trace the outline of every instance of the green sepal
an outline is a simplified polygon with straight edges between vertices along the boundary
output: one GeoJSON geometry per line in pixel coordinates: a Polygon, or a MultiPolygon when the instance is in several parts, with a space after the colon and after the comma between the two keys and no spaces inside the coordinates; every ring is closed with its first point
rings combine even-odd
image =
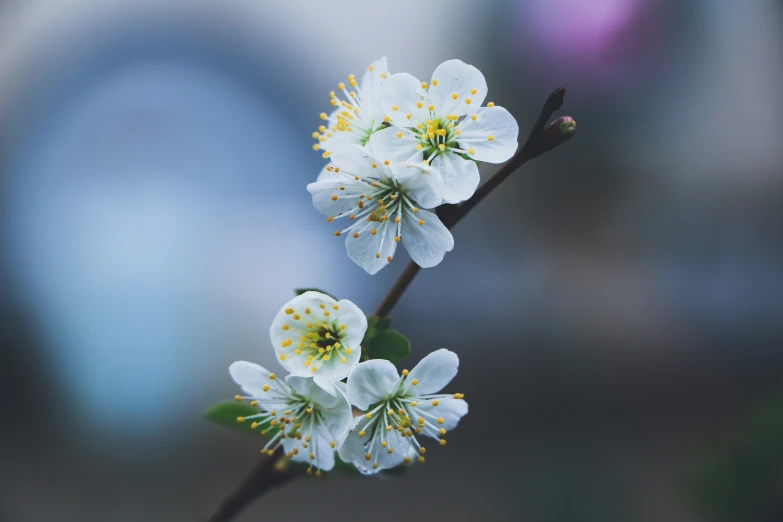
{"type": "Polygon", "coordinates": [[[482,163],[481,162],[472,158],[465,153],[462,153],[461,156],[464,159],[472,161],[478,166],[482,163]]]}

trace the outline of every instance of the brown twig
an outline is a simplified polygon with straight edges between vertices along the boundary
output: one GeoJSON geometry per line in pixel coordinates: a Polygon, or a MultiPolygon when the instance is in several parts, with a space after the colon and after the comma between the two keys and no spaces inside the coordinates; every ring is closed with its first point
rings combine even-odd
{"type": "MultiPolygon", "coordinates": [[[[446,205],[439,208],[438,215],[445,226],[450,229],[454,226],[471,210],[501,183],[526,162],[556,147],[570,138],[575,131],[575,122],[569,117],[560,118],[548,126],[546,125],[553,113],[561,107],[565,96],[565,88],[558,88],[548,97],[525,143],[513,157],[495,174],[487,182],[480,186],[472,197],[459,205],[446,205]]],[[[416,263],[411,261],[391,289],[375,312],[376,316],[383,317],[389,314],[420,269],[416,263]]]]}
{"type": "Polygon", "coordinates": [[[234,492],[222,502],[217,511],[209,518],[209,522],[228,522],[236,516],[255,499],[261,496],[273,488],[278,487],[304,474],[301,468],[287,468],[279,465],[283,462],[284,457],[279,451],[276,455],[264,458],[254,467],[234,492]]]}
{"type": "MultiPolygon", "coordinates": [[[[576,130],[574,120],[569,117],[562,117],[546,126],[553,113],[561,107],[565,93],[565,88],[558,88],[549,96],[542,110],[526,141],[516,154],[494,175],[480,187],[470,199],[458,205],[442,206],[437,214],[446,227],[451,228],[502,182],[526,162],[554,148],[568,140],[576,130]]],[[[265,458],[254,468],[232,495],[225,499],[216,513],[210,518],[208,522],[229,522],[254,500],[274,488],[282,485],[304,474],[300,469],[287,468],[277,469],[281,457],[274,456],[265,458]]],[[[376,316],[388,316],[420,269],[418,265],[411,261],[405,269],[375,312],[376,316]]]]}

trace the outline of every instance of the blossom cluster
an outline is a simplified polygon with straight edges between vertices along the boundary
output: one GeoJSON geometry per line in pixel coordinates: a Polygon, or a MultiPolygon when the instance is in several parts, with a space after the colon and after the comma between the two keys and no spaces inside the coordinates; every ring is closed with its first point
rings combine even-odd
{"type": "Polygon", "coordinates": [[[411,371],[403,370],[401,376],[392,363],[382,359],[362,361],[362,343],[368,328],[367,318],[357,306],[348,300],[338,300],[317,291],[306,291],[285,304],[272,323],[270,335],[278,361],[290,373],[284,379],[256,364],[244,361],[236,361],[228,368],[231,376],[245,393],[234,398],[248,401],[259,413],[237,419],[269,438],[261,453],[272,455],[280,445],[288,458],[309,464],[308,472],[318,475],[335,467],[336,453],[344,462],[352,464],[363,474],[371,474],[403,464],[424,462],[426,450],[418,436],[435,438],[441,446],[446,444],[445,436],[469,410],[462,394],[445,394],[439,393],[457,374],[459,362],[457,355],[444,348],[427,355],[411,371]]]}
{"type": "Polygon", "coordinates": [[[313,134],[314,146],[330,163],[324,167],[316,181],[308,185],[316,209],[327,216],[329,222],[346,217],[351,224],[335,232],[336,237],[345,235],[348,256],[371,275],[393,261],[398,242],[402,241],[411,258],[422,267],[436,266],[454,246],[452,235],[433,211],[438,205],[459,203],[471,198],[479,183],[478,162],[503,163],[517,151],[518,124],[507,110],[490,102],[482,106],[488,92],[485,78],[478,69],[459,60],[448,60],[436,68],[429,82],[423,82],[406,73],[390,74],[384,57],[370,64],[360,82],[351,74],[330,93],[331,113],[320,113],[322,124],[313,134]]]}

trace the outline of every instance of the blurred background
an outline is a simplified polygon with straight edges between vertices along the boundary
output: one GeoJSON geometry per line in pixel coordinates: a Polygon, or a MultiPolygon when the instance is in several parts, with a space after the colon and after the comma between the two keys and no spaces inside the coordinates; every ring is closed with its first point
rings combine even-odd
{"type": "MultiPolygon", "coordinates": [[[[561,115],[573,115],[580,131],[568,144],[528,164],[454,229],[456,247],[438,267],[422,271],[393,314],[394,325],[412,339],[413,363],[442,345],[460,354],[462,370],[450,389],[465,393],[472,409],[444,447],[428,453],[428,462],[393,482],[342,477],[294,482],[258,501],[237,520],[367,517],[377,522],[405,519],[564,521],[770,522],[783,520],[783,185],[783,103],[783,4],[777,1],[571,0],[455,0],[441,6],[420,1],[372,2],[40,1],[0,0],[0,521],[203,521],[258,460],[258,441],[202,420],[204,408],[236,393],[226,367],[239,358],[278,368],[267,336],[272,317],[297,287],[320,287],[373,311],[407,262],[404,255],[374,278],[353,264],[304,189],[324,164],[309,138],[335,84],[385,54],[392,72],[409,72],[425,81],[443,60],[457,57],[480,68],[489,82],[490,100],[512,111],[525,137],[548,93],[561,84],[569,89],[561,115]]],[[[484,180],[497,166],[483,165],[484,180]]]]}

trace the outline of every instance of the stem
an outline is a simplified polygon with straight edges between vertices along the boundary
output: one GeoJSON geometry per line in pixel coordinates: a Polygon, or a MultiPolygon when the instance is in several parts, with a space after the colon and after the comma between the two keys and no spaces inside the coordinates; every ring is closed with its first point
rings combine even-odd
{"type": "MultiPolygon", "coordinates": [[[[439,209],[438,216],[446,227],[450,229],[454,226],[471,210],[524,163],[554,148],[569,139],[573,132],[569,133],[561,131],[560,126],[561,122],[557,121],[547,127],[546,125],[553,113],[561,107],[565,96],[565,88],[558,88],[547,99],[525,143],[513,157],[495,174],[485,183],[481,185],[470,199],[458,205],[449,205],[443,206],[439,209]]],[[[387,316],[391,311],[418,272],[420,268],[415,262],[411,261],[390,290],[374,314],[380,317],[387,316]]]]}
{"type": "Polygon", "coordinates": [[[283,468],[280,464],[286,458],[278,452],[275,456],[267,457],[260,461],[250,472],[234,492],[222,502],[217,511],[209,518],[207,522],[227,522],[231,520],[244,510],[253,500],[261,496],[273,488],[278,487],[304,474],[300,469],[283,468]]]}
{"type": "MultiPolygon", "coordinates": [[[[575,128],[573,120],[567,117],[561,118],[546,126],[552,114],[561,107],[565,93],[565,88],[558,88],[548,97],[526,141],[516,154],[494,175],[476,191],[472,198],[458,205],[446,205],[439,209],[438,216],[447,228],[451,228],[502,182],[526,162],[554,148],[568,140],[574,134],[575,128]]],[[[301,470],[282,467],[278,465],[285,456],[265,458],[255,466],[233,494],[224,500],[216,513],[210,518],[208,522],[229,522],[254,500],[274,488],[282,485],[304,474],[301,470]]],[[[411,261],[402,273],[374,314],[381,317],[388,315],[397,303],[420,269],[418,265],[411,261]]]]}

